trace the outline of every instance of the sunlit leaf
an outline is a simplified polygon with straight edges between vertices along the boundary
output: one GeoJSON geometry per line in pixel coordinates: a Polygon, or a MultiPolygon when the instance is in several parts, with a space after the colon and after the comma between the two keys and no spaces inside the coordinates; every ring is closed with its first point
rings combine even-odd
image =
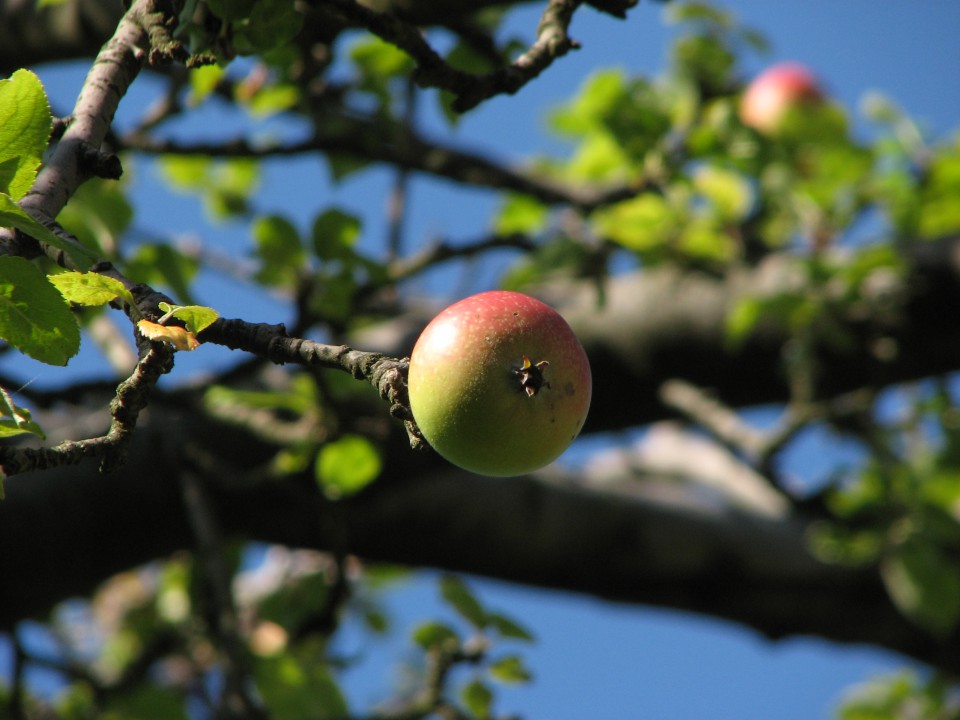
{"type": "Polygon", "coordinates": [[[20,200],[30,188],[36,176],[42,155],[48,144],[52,125],[52,116],[44,88],[37,75],[27,69],[16,70],[9,79],[0,80],[0,192],[7,194],[14,200],[20,200]]]}
{"type": "Polygon", "coordinates": [[[108,303],[118,298],[131,305],[136,304],[133,296],[119,280],[96,273],[85,273],[69,271],[49,276],[49,280],[60,292],[67,301],[76,304],[90,306],[96,306],[108,303]]]}
{"type": "Polygon", "coordinates": [[[0,438],[8,437],[23,434],[34,434],[44,439],[45,435],[40,426],[32,420],[30,411],[26,408],[18,407],[5,389],[0,386],[0,438]]]}
{"type": "Polygon", "coordinates": [[[97,254],[79,244],[62,238],[41,223],[34,219],[6,194],[0,194],[0,227],[13,227],[41,242],[64,251],[77,267],[88,267],[97,261],[97,254]]]}
{"type": "Polygon", "coordinates": [[[189,351],[195,350],[200,344],[195,334],[182,327],[161,325],[147,320],[140,320],[137,324],[139,331],[150,340],[160,342],[168,342],[178,350],[189,351]]]}
{"type": "Polygon", "coordinates": [[[198,334],[208,327],[219,318],[219,313],[214,309],[204,306],[193,305],[185,306],[174,306],[162,301],[159,305],[160,310],[165,313],[165,317],[174,317],[184,322],[187,328],[191,333],[198,334]]]}
{"type": "Polygon", "coordinates": [[[0,338],[34,359],[53,365],[66,365],[68,360],[78,352],[80,345],[80,334],[79,327],[64,298],[41,271],[31,262],[16,256],[1,256],[0,261],[0,338]]]}

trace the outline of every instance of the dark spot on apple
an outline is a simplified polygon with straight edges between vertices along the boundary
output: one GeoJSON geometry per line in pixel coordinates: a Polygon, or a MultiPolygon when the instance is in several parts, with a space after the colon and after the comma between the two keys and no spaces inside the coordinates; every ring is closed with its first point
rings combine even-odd
{"type": "Polygon", "coordinates": [[[573,383],[569,382],[564,385],[564,394],[568,396],[574,395],[576,391],[573,383]]]}

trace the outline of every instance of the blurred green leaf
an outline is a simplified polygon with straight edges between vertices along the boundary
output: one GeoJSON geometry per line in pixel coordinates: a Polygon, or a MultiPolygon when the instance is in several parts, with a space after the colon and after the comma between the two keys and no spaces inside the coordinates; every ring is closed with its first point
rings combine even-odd
{"type": "Polygon", "coordinates": [[[208,175],[214,164],[213,158],[202,155],[165,155],[157,161],[162,177],[175,189],[183,191],[196,190],[205,188],[208,182],[208,175]]]}
{"type": "Polygon", "coordinates": [[[922,680],[913,670],[906,670],[897,674],[882,676],[854,687],[842,701],[837,714],[839,720],[950,720],[960,716],[960,703],[955,692],[955,687],[947,679],[937,675],[922,680]]]}
{"type": "Polygon", "coordinates": [[[321,489],[328,498],[337,499],[355,494],[372,482],[379,475],[382,468],[380,453],[370,440],[360,435],[345,435],[322,446],[317,456],[315,471],[317,481],[321,489]]]}
{"type": "Polygon", "coordinates": [[[921,191],[920,207],[918,208],[919,224],[918,231],[923,238],[933,239],[957,232],[960,228],[960,203],[955,202],[960,193],[960,133],[952,145],[944,148],[931,159],[921,191]]]}
{"type": "Polygon", "coordinates": [[[598,234],[634,251],[644,252],[663,247],[676,234],[680,224],[680,219],[676,212],[662,196],[651,194],[644,194],[629,200],[615,204],[597,211],[593,214],[592,219],[595,230],[598,234]]]}
{"type": "Polygon", "coordinates": [[[461,699],[464,705],[471,714],[479,720],[485,720],[491,717],[491,709],[494,696],[493,692],[488,685],[478,678],[474,678],[465,684],[462,688],[460,693],[461,699]]]}
{"type": "Polygon", "coordinates": [[[611,69],[596,71],[585,80],[574,99],[565,105],[550,112],[549,121],[551,129],[559,134],[573,136],[582,136],[602,125],[602,122],[625,91],[626,77],[622,70],[611,69]]]}
{"type": "Polygon", "coordinates": [[[225,78],[226,73],[225,68],[219,65],[212,64],[189,69],[190,96],[188,102],[192,105],[198,105],[213,94],[218,84],[225,78]]]}
{"type": "Polygon", "coordinates": [[[261,267],[257,274],[257,281],[270,285],[285,287],[293,287],[304,267],[306,255],[299,233],[296,228],[286,217],[276,215],[257,216],[252,225],[251,230],[255,243],[256,253],[261,262],[261,267]]]}
{"type": "Polygon", "coordinates": [[[456,631],[444,623],[431,621],[417,626],[412,633],[412,641],[425,650],[437,647],[444,648],[442,647],[453,648],[459,646],[460,639],[456,631]]]}
{"type": "Polygon", "coordinates": [[[491,677],[501,682],[513,684],[514,683],[525,683],[531,681],[533,676],[527,668],[522,658],[517,655],[508,655],[491,663],[489,670],[491,677]]]}
{"type": "Polygon", "coordinates": [[[125,194],[125,186],[123,182],[94,178],[84,183],[71,198],[70,202],[61,212],[57,219],[66,230],[76,236],[85,246],[93,249],[99,255],[109,257],[115,256],[122,234],[130,227],[134,215],[134,211],[125,194]]]}
{"type": "Polygon", "coordinates": [[[463,580],[455,575],[445,574],[440,578],[440,587],[441,595],[448,605],[452,608],[463,618],[477,629],[484,629],[487,625],[487,619],[486,612],[476,597],[463,580]]]}
{"type": "Polygon", "coordinates": [[[207,0],[207,4],[211,12],[221,19],[228,22],[236,21],[249,17],[256,3],[256,0],[207,0]]]}
{"type": "Polygon", "coordinates": [[[525,195],[508,194],[505,198],[493,220],[493,231],[500,235],[523,234],[534,234],[542,230],[548,216],[548,210],[544,205],[535,199],[525,195]]]}
{"type": "Polygon", "coordinates": [[[153,684],[144,684],[136,687],[129,693],[111,694],[100,717],[104,720],[129,720],[133,718],[140,720],[187,720],[188,716],[183,701],[173,689],[153,684]]]}
{"type": "Polygon", "coordinates": [[[252,96],[247,104],[250,114],[257,118],[264,118],[288,110],[296,105],[300,98],[300,90],[292,84],[270,84],[260,89],[252,96]]]}
{"type": "Polygon", "coordinates": [[[14,72],[10,78],[0,80],[0,191],[16,201],[20,200],[30,188],[37,174],[41,159],[49,141],[52,124],[52,116],[44,88],[38,76],[29,70],[21,69],[14,72]]]}
{"type": "Polygon", "coordinates": [[[525,627],[512,618],[497,612],[492,612],[487,614],[486,619],[489,627],[493,629],[503,638],[523,641],[528,642],[534,642],[535,639],[532,633],[525,627]]]}
{"type": "Polygon", "coordinates": [[[297,8],[293,0],[257,0],[249,14],[249,21],[243,28],[243,33],[257,52],[266,52],[290,42],[299,32],[303,24],[303,15],[297,8]]]}
{"type": "Polygon", "coordinates": [[[960,569],[937,547],[918,538],[907,542],[881,563],[881,575],[890,597],[903,614],[918,625],[937,637],[946,637],[956,628],[960,619],[960,569]]]}
{"type": "Polygon", "coordinates": [[[361,222],[358,217],[338,208],[330,208],[317,216],[313,222],[312,237],[314,252],[320,260],[331,260],[342,259],[351,255],[349,251],[354,245],[361,231],[361,222]]]}
{"type": "Polygon", "coordinates": [[[693,188],[709,201],[718,219],[723,222],[738,222],[746,216],[752,205],[752,191],[746,180],[735,172],[713,165],[707,165],[697,169],[693,175],[693,188]]]}
{"type": "Polygon", "coordinates": [[[62,295],[33,263],[18,256],[0,256],[0,338],[32,358],[51,365],[64,365],[80,350],[80,333],[78,324],[62,295]]]}
{"type": "Polygon", "coordinates": [[[348,717],[349,711],[346,700],[338,684],[327,668],[319,642],[303,642],[293,650],[270,656],[257,658],[254,672],[257,689],[270,711],[271,716],[277,720],[318,720],[348,717]]]}
{"type": "Polygon", "coordinates": [[[147,284],[153,287],[162,286],[169,288],[175,297],[187,304],[194,304],[190,286],[199,269],[196,259],[186,255],[170,244],[142,244],[125,264],[125,274],[135,281],[147,284]]]}

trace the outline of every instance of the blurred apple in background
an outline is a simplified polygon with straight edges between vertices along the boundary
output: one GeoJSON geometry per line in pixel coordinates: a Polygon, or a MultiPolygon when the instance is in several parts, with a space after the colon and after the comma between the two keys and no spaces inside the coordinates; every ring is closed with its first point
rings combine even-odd
{"type": "Polygon", "coordinates": [[[774,135],[781,129],[786,118],[791,111],[807,107],[819,106],[823,103],[825,96],[815,76],[804,66],[798,63],[786,62],[772,66],[758,76],[750,83],[742,96],[739,111],[741,122],[763,134],[774,135]]]}

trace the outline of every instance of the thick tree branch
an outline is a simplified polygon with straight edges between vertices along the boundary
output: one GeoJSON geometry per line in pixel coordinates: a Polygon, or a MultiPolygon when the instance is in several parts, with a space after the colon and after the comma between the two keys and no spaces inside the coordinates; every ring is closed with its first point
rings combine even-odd
{"type": "MultiPolygon", "coordinates": [[[[33,185],[20,204],[23,209],[45,224],[51,223],[84,181],[98,174],[120,175],[119,161],[114,157],[104,157],[101,146],[109,131],[119,103],[138,74],[149,52],[151,61],[165,61],[182,53],[182,48],[170,36],[170,26],[176,22],[177,6],[164,0],[140,0],[133,4],[120,21],[112,38],[101,50],[89,72],[75,106],[70,123],[50,157],[46,160],[33,185]]],[[[32,239],[8,236],[0,239],[10,253],[28,256],[35,254],[27,247],[16,247],[35,243],[32,239]]],[[[69,260],[63,251],[53,247],[43,247],[44,251],[58,263],[66,266],[69,260]]]]}
{"type": "MultiPolygon", "coordinates": [[[[574,485],[558,477],[551,481],[482,478],[448,469],[434,456],[401,452],[389,455],[386,472],[367,493],[335,504],[324,500],[309,477],[296,482],[252,484],[243,480],[244,469],[258,465],[270,453],[248,437],[197,418],[179,425],[184,442],[201,443],[205,451],[229,458],[236,479],[211,490],[224,531],[235,536],[357,554],[370,560],[436,567],[490,576],[530,585],[587,593],[617,602],[661,605],[740,622],[772,638],[813,634],[836,641],[875,644],[907,654],[948,671],[960,671],[960,636],[938,642],[909,624],[890,603],[875,572],[825,564],[808,553],[802,518],[769,518],[717,507],[697,494],[683,495],[675,482],[650,485],[651,477],[604,477],[603,490],[591,485],[589,469],[574,485]]],[[[191,530],[176,482],[171,482],[178,458],[157,451],[158,439],[144,435],[126,473],[104,476],[82,471],[57,471],[8,481],[8,499],[0,505],[0,544],[19,550],[0,555],[0,627],[5,627],[69,595],[89,592],[97,581],[132,565],[191,545],[191,530]]],[[[155,430],[171,441],[169,423],[161,419],[155,430]]]]}

